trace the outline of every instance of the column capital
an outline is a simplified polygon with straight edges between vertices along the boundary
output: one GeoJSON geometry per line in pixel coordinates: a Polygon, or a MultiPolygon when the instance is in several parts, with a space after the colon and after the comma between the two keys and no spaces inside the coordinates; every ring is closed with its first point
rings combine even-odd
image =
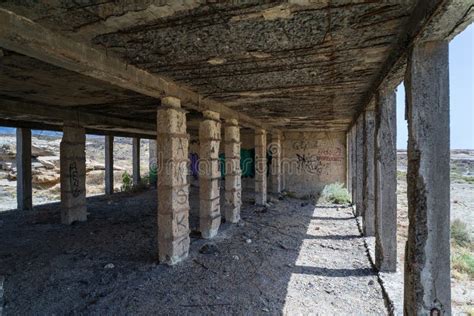
{"type": "Polygon", "coordinates": [[[164,107],[181,108],[181,100],[178,98],[171,96],[167,96],[161,99],[161,103],[164,107]]]}
{"type": "Polygon", "coordinates": [[[239,123],[237,119],[232,118],[230,119],[226,119],[225,121],[225,125],[228,126],[239,126],[239,123]]]}
{"type": "Polygon", "coordinates": [[[220,121],[220,115],[219,113],[214,111],[207,110],[202,112],[204,117],[204,119],[208,119],[216,121],[220,121]]]}

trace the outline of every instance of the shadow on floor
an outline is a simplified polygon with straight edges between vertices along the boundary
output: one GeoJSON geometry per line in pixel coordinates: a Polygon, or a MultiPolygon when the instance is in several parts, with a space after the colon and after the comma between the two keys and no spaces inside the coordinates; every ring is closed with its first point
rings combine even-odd
{"type": "MultiPolygon", "coordinates": [[[[287,199],[265,209],[245,203],[242,209],[242,222],[237,225],[223,224],[217,237],[211,241],[200,239],[193,233],[189,258],[174,267],[157,265],[156,234],[156,190],[134,194],[120,193],[111,197],[99,196],[88,199],[89,218],[87,222],[66,226],[59,224],[59,204],[41,205],[32,213],[0,212],[0,275],[5,276],[5,314],[212,314],[269,314],[321,312],[384,312],[381,290],[372,284],[375,277],[361,249],[355,226],[348,212],[334,215],[335,208],[322,209],[321,214],[310,205],[300,207],[301,200],[287,199]],[[201,253],[200,249],[210,243],[215,251],[201,253]],[[313,235],[312,228],[317,229],[318,236],[313,235]],[[335,229],[343,223],[342,230],[335,229]]],[[[191,187],[191,202],[190,227],[196,229],[198,221],[198,190],[191,187]]],[[[245,192],[244,201],[251,198],[245,192]]]]}

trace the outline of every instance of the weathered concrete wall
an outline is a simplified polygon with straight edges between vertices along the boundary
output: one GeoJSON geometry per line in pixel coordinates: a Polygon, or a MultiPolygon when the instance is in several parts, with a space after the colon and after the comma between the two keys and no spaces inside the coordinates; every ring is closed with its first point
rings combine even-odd
{"type": "Polygon", "coordinates": [[[320,193],[324,186],[336,182],[344,183],[346,172],[346,159],[345,155],[346,147],[346,136],[344,132],[331,133],[317,132],[287,132],[283,134],[282,149],[282,170],[285,181],[285,185],[284,189],[294,192],[301,196],[320,193]]]}

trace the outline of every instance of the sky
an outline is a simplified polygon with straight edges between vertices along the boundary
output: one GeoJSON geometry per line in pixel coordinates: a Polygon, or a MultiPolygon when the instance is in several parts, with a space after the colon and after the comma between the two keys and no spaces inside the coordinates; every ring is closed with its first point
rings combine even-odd
{"type": "MultiPolygon", "coordinates": [[[[450,88],[450,141],[451,149],[474,149],[474,24],[472,24],[453,39],[449,45],[449,66],[450,88]]],[[[405,104],[405,93],[403,83],[397,88],[397,149],[406,149],[408,136],[407,123],[404,118],[405,104]]]]}

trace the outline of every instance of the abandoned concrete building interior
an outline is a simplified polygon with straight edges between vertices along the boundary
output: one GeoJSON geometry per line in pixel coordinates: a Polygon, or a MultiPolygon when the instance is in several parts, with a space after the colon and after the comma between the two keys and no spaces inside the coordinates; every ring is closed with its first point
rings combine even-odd
{"type": "Polygon", "coordinates": [[[368,314],[451,315],[450,243],[449,41],[472,22],[474,14],[473,0],[422,0],[358,1],[349,0],[233,1],[130,1],[64,0],[24,1],[0,1],[0,125],[16,128],[17,209],[0,213],[0,314],[125,314],[368,314]],[[60,144],[60,203],[32,206],[32,129],[63,132],[60,144]],[[403,80],[406,92],[406,119],[409,133],[407,183],[409,225],[404,264],[397,263],[397,169],[395,89],[403,80]],[[114,137],[133,137],[133,184],[140,184],[140,139],[149,140],[150,170],[156,169],[156,187],[134,192],[114,192],[114,137]],[[105,195],[86,198],[86,134],[105,135],[105,195]],[[352,204],[324,205],[315,200],[327,185],[342,183],[351,195],[352,204]],[[402,287],[392,291],[387,280],[397,274],[402,287]]]}

